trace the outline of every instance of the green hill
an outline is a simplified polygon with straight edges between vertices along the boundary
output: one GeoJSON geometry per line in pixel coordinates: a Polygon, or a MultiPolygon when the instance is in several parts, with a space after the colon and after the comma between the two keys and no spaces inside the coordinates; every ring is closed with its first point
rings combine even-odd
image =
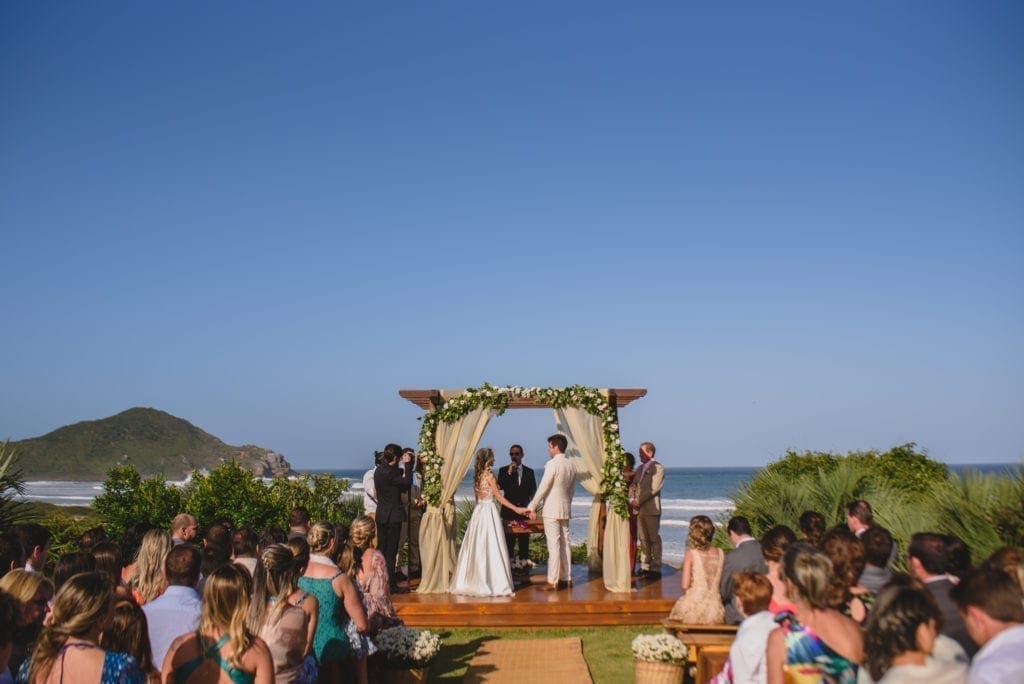
{"type": "Polygon", "coordinates": [[[263,476],[281,476],[291,472],[290,464],[278,453],[253,445],[231,446],[188,422],[165,412],[150,408],[132,408],[111,417],[68,425],[42,436],[10,443],[18,458],[26,480],[104,480],[109,469],[116,465],[130,464],[144,476],[162,473],[169,479],[180,479],[193,470],[211,469],[224,460],[234,458],[243,466],[263,476]]]}

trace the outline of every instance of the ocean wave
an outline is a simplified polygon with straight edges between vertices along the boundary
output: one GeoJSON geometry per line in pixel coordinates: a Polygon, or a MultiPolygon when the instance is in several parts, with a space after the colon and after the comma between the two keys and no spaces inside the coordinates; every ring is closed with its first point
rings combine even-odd
{"type": "Polygon", "coordinates": [[[33,495],[27,494],[17,498],[24,500],[28,500],[44,502],[57,501],[81,501],[89,503],[93,501],[94,497],[90,496],[53,495],[33,495]]]}

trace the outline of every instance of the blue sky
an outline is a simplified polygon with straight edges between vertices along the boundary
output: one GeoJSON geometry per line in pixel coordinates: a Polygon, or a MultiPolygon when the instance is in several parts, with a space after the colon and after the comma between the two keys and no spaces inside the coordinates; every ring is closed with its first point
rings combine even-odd
{"type": "MultiPolygon", "coordinates": [[[[946,463],[1020,462],[1024,453],[1024,6],[1014,2],[806,3],[701,5],[603,3],[62,3],[10,2],[0,5],[0,228],[3,247],[0,436],[20,439],[136,406],[160,407],[234,444],[254,443],[281,451],[298,468],[362,466],[385,442],[415,443],[420,411],[397,396],[398,389],[510,384],[646,387],[650,395],[620,413],[625,443],[653,440],[668,466],[763,465],[789,448],[841,451],[915,442],[946,463]]],[[[500,450],[519,440],[539,463],[553,422],[548,411],[513,412],[491,423],[483,442],[500,450]]]]}

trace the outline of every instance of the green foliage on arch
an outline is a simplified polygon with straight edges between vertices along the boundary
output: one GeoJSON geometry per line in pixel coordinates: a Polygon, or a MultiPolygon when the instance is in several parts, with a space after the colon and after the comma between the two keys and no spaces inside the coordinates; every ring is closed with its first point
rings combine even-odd
{"type": "Polygon", "coordinates": [[[627,484],[622,474],[625,464],[625,454],[620,441],[616,409],[599,389],[576,385],[564,388],[530,388],[514,386],[496,387],[486,383],[480,387],[467,389],[464,394],[452,398],[423,416],[419,442],[419,458],[424,470],[423,496],[432,507],[441,505],[441,470],[444,463],[437,453],[436,434],[439,424],[459,421],[474,410],[481,407],[494,410],[499,415],[503,414],[513,398],[529,399],[556,408],[579,408],[601,418],[605,449],[605,458],[602,470],[601,491],[610,508],[623,517],[628,517],[627,484]]]}

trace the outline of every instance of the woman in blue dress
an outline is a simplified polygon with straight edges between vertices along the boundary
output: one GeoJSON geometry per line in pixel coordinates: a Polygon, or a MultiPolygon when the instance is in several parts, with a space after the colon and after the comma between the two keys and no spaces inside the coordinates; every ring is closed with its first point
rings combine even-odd
{"type": "Polygon", "coordinates": [[[100,634],[113,623],[115,597],[113,585],[105,573],[89,572],[72,576],[57,593],[49,623],[45,626],[30,657],[23,662],[16,679],[19,684],[48,684],[52,682],[116,684],[143,684],[145,676],[134,658],[125,654],[105,651],[99,644],[100,634]]]}

